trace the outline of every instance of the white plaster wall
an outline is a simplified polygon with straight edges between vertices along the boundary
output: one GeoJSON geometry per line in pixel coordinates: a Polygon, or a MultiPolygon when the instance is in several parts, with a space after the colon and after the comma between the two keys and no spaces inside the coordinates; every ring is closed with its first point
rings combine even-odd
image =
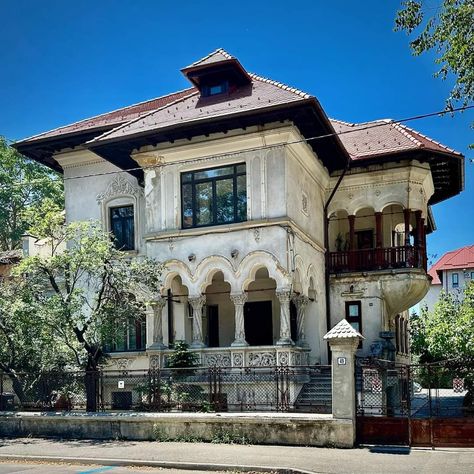
{"type": "Polygon", "coordinates": [[[129,185],[136,190],[135,229],[137,248],[138,253],[143,252],[144,214],[144,201],[136,178],[127,173],[123,173],[119,168],[104,160],[95,154],[87,150],[73,150],[56,154],[55,159],[60,163],[64,170],[64,181],[66,222],[93,220],[100,220],[107,229],[108,215],[107,204],[117,205],[133,203],[132,195],[121,192],[119,187],[117,193],[111,192],[104,200],[102,205],[97,199],[100,194],[107,193],[114,181],[120,178],[121,182],[129,185]]]}

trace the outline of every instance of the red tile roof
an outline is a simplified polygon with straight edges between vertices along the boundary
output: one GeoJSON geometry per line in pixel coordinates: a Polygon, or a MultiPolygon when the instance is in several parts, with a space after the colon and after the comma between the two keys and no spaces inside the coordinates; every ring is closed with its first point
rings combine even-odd
{"type": "Polygon", "coordinates": [[[266,79],[251,73],[252,83],[246,86],[241,87],[225,96],[220,95],[207,97],[203,97],[195,90],[191,91],[188,95],[180,98],[162,107],[136,119],[128,122],[102,134],[89,142],[94,144],[142,133],[158,130],[186,123],[196,122],[219,117],[226,117],[244,112],[298,102],[313,97],[301,91],[278,82],[266,79]]]}
{"type": "Polygon", "coordinates": [[[27,141],[32,143],[36,140],[59,137],[65,135],[104,127],[117,125],[137,118],[151,111],[159,108],[189,94],[196,90],[192,87],[187,89],[169,94],[125,107],[89,118],[64,126],[24,139],[20,143],[27,141]]]}
{"type": "Polygon", "coordinates": [[[448,252],[445,254],[429,269],[428,274],[433,278],[432,283],[434,285],[441,284],[438,273],[439,271],[446,270],[474,268],[474,245],[469,245],[453,251],[448,252]]]}
{"type": "Polygon", "coordinates": [[[222,48],[219,48],[206,56],[184,68],[184,69],[193,68],[197,66],[201,66],[215,63],[228,60],[237,59],[222,48]]]}
{"type": "Polygon", "coordinates": [[[352,160],[358,160],[365,159],[386,154],[419,149],[425,149],[437,152],[453,154],[461,156],[461,154],[437,142],[406,126],[387,119],[355,124],[331,119],[334,128],[339,135],[342,142],[351,156],[352,160]]]}

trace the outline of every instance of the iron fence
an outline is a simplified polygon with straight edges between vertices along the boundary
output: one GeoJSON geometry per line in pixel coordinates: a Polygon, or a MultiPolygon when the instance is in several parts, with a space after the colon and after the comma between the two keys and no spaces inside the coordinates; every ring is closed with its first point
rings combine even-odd
{"type": "Polygon", "coordinates": [[[205,367],[180,369],[170,368],[147,370],[104,370],[93,372],[76,371],[50,372],[39,374],[14,374],[0,373],[0,410],[21,410],[50,411],[77,410],[146,411],[155,412],[178,411],[292,411],[331,413],[331,366],[271,366],[267,367],[205,367]]]}
{"type": "Polygon", "coordinates": [[[395,416],[417,418],[474,416],[474,412],[470,400],[474,386],[474,360],[466,358],[461,360],[447,360],[433,363],[404,365],[382,360],[357,360],[356,367],[357,415],[374,416],[395,416]]]}

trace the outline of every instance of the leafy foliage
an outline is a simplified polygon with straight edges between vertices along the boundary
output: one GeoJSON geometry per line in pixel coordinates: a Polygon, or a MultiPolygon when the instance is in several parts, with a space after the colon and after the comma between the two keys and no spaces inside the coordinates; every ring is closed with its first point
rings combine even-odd
{"type": "Polygon", "coordinates": [[[455,300],[452,295],[443,293],[431,312],[424,307],[419,316],[414,315],[411,319],[411,332],[412,352],[420,357],[420,362],[431,362],[446,359],[466,358],[467,357],[474,358],[474,282],[472,282],[464,289],[464,298],[462,302],[455,300]]]}
{"type": "Polygon", "coordinates": [[[173,347],[173,351],[168,357],[167,361],[168,367],[173,368],[187,368],[196,367],[198,364],[198,359],[196,354],[190,351],[187,343],[183,340],[179,340],[174,343],[173,347]]]}
{"type": "Polygon", "coordinates": [[[17,274],[25,275],[30,294],[31,303],[30,309],[41,322],[57,338],[74,354],[73,362],[77,367],[95,371],[106,356],[103,350],[104,341],[116,336],[121,329],[132,320],[144,318],[144,305],[159,288],[161,272],[161,267],[154,261],[146,259],[133,259],[116,249],[109,234],[103,230],[99,222],[77,222],[64,226],[60,225],[57,216],[46,216],[41,226],[42,233],[41,237],[55,239],[56,245],[52,247],[52,254],[46,257],[37,255],[24,259],[17,269],[17,274]]]}
{"type": "Polygon", "coordinates": [[[11,250],[21,247],[21,236],[36,222],[43,217],[39,209],[46,199],[50,205],[63,207],[63,189],[62,180],[58,179],[58,175],[44,166],[39,164],[24,157],[11,147],[8,146],[4,138],[0,136],[0,250],[11,250]]]}
{"type": "Polygon", "coordinates": [[[453,102],[461,102],[464,106],[471,102],[474,98],[474,2],[470,0],[444,0],[439,8],[433,8],[428,2],[421,0],[410,0],[402,2],[403,8],[397,14],[395,22],[395,31],[405,31],[410,34],[419,29],[418,35],[409,43],[414,55],[419,55],[433,49],[437,56],[435,61],[441,67],[434,76],[446,79],[451,73],[455,78],[455,84],[448,99],[448,108],[453,108],[453,102]],[[428,15],[435,10],[433,16],[428,15]]]}

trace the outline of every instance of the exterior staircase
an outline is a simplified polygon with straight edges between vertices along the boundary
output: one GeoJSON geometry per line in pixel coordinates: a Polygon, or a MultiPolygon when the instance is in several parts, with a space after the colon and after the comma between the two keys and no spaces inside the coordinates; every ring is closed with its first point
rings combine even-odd
{"type": "Polygon", "coordinates": [[[295,402],[295,411],[299,411],[330,414],[332,410],[332,386],[331,367],[316,367],[311,369],[309,376],[309,380],[303,386],[295,402]]]}

